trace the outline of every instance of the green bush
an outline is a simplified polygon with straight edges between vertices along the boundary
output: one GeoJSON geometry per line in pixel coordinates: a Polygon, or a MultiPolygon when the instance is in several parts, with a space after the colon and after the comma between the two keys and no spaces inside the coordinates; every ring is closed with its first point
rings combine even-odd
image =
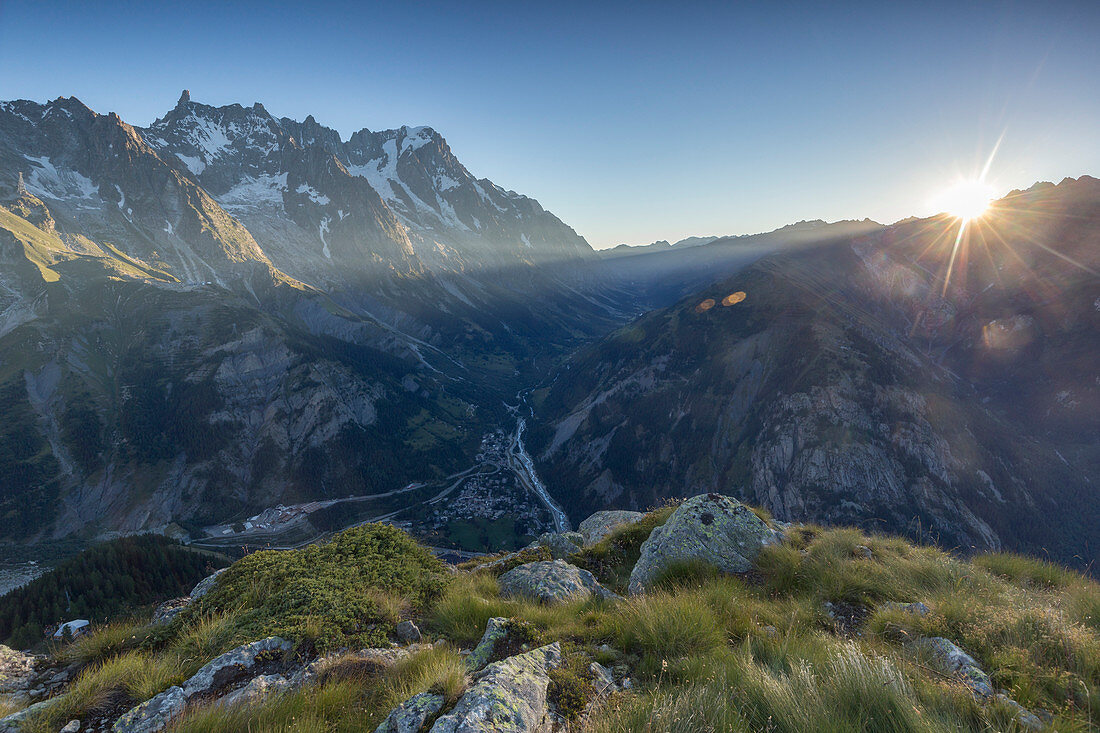
{"type": "Polygon", "coordinates": [[[372,524],[339,533],[328,544],[309,546],[298,550],[257,552],[237,562],[221,576],[214,589],[197,604],[185,610],[179,618],[184,626],[205,614],[225,614],[236,638],[253,639],[275,634],[323,649],[383,645],[407,608],[424,609],[441,594],[448,580],[443,564],[401,530],[388,525],[372,524]]]}

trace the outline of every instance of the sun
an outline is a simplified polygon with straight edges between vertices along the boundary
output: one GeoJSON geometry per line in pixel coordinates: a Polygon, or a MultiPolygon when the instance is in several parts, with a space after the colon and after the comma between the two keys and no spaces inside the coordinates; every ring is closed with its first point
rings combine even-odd
{"type": "Polygon", "coordinates": [[[983,215],[988,209],[995,195],[993,187],[981,180],[964,180],[958,182],[937,196],[933,202],[937,210],[944,211],[963,221],[970,221],[983,215]]]}

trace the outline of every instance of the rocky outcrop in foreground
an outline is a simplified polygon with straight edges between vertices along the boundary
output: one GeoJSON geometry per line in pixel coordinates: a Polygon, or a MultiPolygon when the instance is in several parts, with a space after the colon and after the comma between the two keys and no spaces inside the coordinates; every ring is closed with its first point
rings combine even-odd
{"type": "Polygon", "coordinates": [[[591,573],[561,560],[528,563],[515,568],[505,573],[499,578],[501,597],[510,598],[518,597],[532,599],[549,604],[554,604],[591,596],[610,600],[619,599],[618,595],[604,588],[591,573]]]}
{"type": "Polygon", "coordinates": [[[502,733],[533,733],[550,730],[552,723],[547,702],[547,690],[549,683],[549,670],[559,667],[562,662],[560,644],[554,643],[489,665],[481,674],[477,682],[464,693],[452,711],[440,717],[430,729],[431,733],[472,733],[479,731],[502,733]]]}
{"type": "Polygon", "coordinates": [[[741,573],[750,570],[762,547],[778,542],[778,534],[746,506],[733,498],[716,494],[704,494],[687,499],[672,514],[663,526],[655,528],[641,547],[641,554],[630,576],[629,591],[632,595],[644,592],[660,576],[661,572],[676,564],[696,561],[711,565],[724,572],[741,573]]]}
{"type": "Polygon", "coordinates": [[[210,694],[247,675],[272,654],[281,655],[293,648],[291,643],[278,637],[268,638],[239,647],[216,658],[204,666],[181,686],[174,686],[137,706],[121,716],[112,729],[113,733],[151,733],[164,729],[192,698],[210,694]]]}

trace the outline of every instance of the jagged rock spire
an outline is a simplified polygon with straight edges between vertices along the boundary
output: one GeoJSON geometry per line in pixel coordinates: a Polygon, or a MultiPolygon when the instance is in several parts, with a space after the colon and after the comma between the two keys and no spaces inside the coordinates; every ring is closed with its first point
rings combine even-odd
{"type": "Polygon", "coordinates": [[[27,191],[25,187],[22,171],[19,170],[17,180],[16,197],[21,197],[27,195],[27,191]]]}
{"type": "Polygon", "coordinates": [[[191,101],[190,93],[188,89],[184,89],[177,103],[177,107],[185,105],[191,101]]]}

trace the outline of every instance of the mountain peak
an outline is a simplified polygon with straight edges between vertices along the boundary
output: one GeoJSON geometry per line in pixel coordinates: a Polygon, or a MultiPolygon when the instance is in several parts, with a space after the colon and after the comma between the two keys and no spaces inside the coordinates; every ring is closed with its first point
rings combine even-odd
{"type": "Polygon", "coordinates": [[[187,104],[191,101],[190,93],[188,89],[184,89],[181,94],[176,106],[178,107],[183,106],[187,104]]]}

